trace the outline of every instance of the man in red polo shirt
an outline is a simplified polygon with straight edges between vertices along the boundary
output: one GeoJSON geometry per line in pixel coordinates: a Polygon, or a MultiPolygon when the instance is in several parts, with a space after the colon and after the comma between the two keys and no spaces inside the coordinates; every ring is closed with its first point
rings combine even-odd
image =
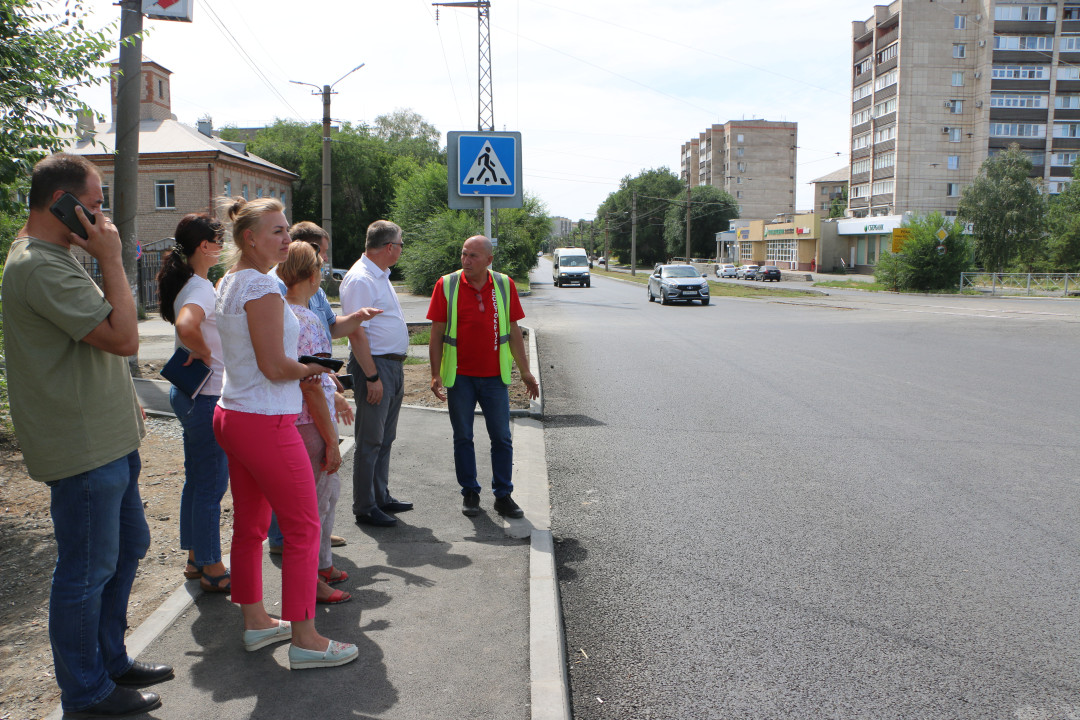
{"type": "Polygon", "coordinates": [[[511,497],[513,452],[510,425],[508,387],[510,383],[511,359],[517,365],[530,397],[539,397],[539,387],[529,368],[528,359],[518,321],[524,317],[513,279],[488,269],[493,259],[492,242],[484,236],[474,236],[465,241],[461,254],[462,270],[442,277],[435,287],[426,317],[432,322],[429,351],[432,371],[431,389],[438,399],[447,401],[453,431],[455,468],[463,499],[462,513],[471,518],[479,513],[479,493],[473,437],[474,409],[479,402],[491,441],[492,488],[495,496],[494,508],[500,515],[519,519],[525,514],[511,497]]]}

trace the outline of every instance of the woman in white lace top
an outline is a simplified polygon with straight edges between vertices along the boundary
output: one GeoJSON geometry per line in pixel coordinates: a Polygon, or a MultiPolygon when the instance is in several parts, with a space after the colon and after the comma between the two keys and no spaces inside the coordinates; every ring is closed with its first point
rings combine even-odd
{"type": "Polygon", "coordinates": [[[318,382],[326,367],[298,362],[298,322],[280,294],[277,282],[265,274],[273,265],[285,259],[291,239],[281,202],[267,197],[249,202],[238,198],[228,207],[235,264],[219,283],[216,311],[225,367],[224,380],[213,429],[228,458],[234,513],[234,526],[231,550],[231,599],[240,605],[244,621],[243,643],[249,651],[292,637],[289,657],[291,669],[336,666],[357,659],[356,645],[329,640],[317,632],[314,623],[320,528],[315,483],[307,452],[294,424],[303,404],[299,382],[318,382]],[[262,548],[273,508],[284,536],[281,621],[270,617],[263,604],[262,548]]]}

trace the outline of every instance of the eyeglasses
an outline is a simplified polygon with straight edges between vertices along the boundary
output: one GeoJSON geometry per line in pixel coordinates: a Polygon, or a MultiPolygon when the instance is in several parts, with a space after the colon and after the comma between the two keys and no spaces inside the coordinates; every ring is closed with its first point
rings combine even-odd
{"type": "Polygon", "coordinates": [[[393,246],[395,245],[399,247],[403,247],[403,242],[392,242],[394,241],[386,243],[388,245],[393,246]]]}

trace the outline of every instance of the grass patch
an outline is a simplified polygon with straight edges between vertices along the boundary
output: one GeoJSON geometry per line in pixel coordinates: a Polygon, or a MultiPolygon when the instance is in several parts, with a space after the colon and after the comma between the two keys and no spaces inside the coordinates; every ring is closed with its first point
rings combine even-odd
{"type": "Polygon", "coordinates": [[[429,360],[425,358],[411,357],[407,357],[404,362],[405,365],[425,365],[429,364],[429,360]]]}
{"type": "Polygon", "coordinates": [[[830,280],[817,282],[813,284],[816,287],[822,287],[848,289],[854,289],[870,291],[884,291],[888,289],[882,283],[876,282],[867,282],[851,280],[830,280]]]}
{"type": "Polygon", "coordinates": [[[409,342],[410,345],[427,345],[430,341],[430,328],[425,328],[421,329],[418,329],[410,333],[409,342]]]}

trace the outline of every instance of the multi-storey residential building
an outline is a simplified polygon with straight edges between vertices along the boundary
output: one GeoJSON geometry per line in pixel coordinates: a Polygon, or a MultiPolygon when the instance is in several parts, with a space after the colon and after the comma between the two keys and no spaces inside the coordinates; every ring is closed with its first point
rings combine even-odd
{"type": "Polygon", "coordinates": [[[710,185],[724,189],[739,203],[740,217],[770,219],[778,215],[794,212],[797,123],[755,119],[735,121],[714,125],[681,147],[681,178],[691,186],[710,185]]]}
{"type": "Polygon", "coordinates": [[[1058,193],[1071,175],[1071,164],[1080,152],[1080,1],[1011,2],[986,0],[896,0],[889,5],[877,5],[871,18],[853,23],[853,63],[849,208],[854,217],[890,215],[907,211],[955,214],[962,189],[973,181],[984,159],[1016,142],[1031,156],[1034,176],[1045,180],[1049,193],[1058,193]]]}
{"type": "Polygon", "coordinates": [[[834,202],[837,198],[843,197],[848,187],[849,168],[845,167],[810,181],[814,188],[813,194],[814,200],[813,212],[828,217],[834,202]]]}

